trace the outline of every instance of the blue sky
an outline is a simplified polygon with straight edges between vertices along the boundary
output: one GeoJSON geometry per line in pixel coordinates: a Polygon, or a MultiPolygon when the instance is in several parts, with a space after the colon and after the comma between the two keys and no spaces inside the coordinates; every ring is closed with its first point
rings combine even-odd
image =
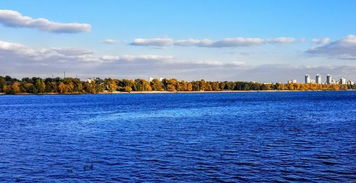
{"type": "Polygon", "coordinates": [[[20,77],[25,74],[47,76],[58,75],[65,70],[70,74],[79,76],[83,78],[95,76],[108,77],[146,78],[151,76],[158,77],[175,77],[179,79],[242,80],[253,80],[265,82],[285,81],[291,79],[302,80],[304,74],[329,73],[337,77],[344,77],[355,80],[356,43],[353,36],[356,30],[355,18],[356,1],[316,1],[257,0],[253,1],[181,0],[172,1],[162,0],[144,1],[132,0],[120,1],[116,0],[90,1],[79,0],[39,1],[1,0],[0,9],[14,11],[33,20],[43,18],[56,23],[73,23],[90,25],[90,29],[82,27],[71,32],[52,31],[51,27],[34,23],[30,25],[25,22],[11,22],[16,15],[6,12],[0,13],[0,39],[3,45],[0,49],[0,75],[8,74],[20,77]],[[29,58],[23,58],[24,54],[14,50],[5,49],[5,43],[20,44],[30,51],[25,52],[29,58]],[[72,55],[68,58],[68,49],[77,50],[87,50],[87,54],[72,55]],[[111,45],[103,42],[108,39],[115,40],[111,45]],[[63,55],[53,57],[53,52],[63,55]],[[35,68],[28,70],[30,64],[35,68]],[[47,50],[45,56],[41,50],[47,50]],[[181,41],[188,44],[179,45],[181,41]],[[59,53],[58,49],[67,51],[59,53]]]}

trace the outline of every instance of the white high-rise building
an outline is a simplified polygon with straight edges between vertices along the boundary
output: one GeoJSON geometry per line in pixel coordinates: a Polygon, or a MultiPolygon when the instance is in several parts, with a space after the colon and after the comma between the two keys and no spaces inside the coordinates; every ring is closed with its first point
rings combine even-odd
{"type": "Polygon", "coordinates": [[[333,82],[332,81],[332,77],[329,73],[326,78],[326,84],[332,84],[333,82]]]}
{"type": "Polygon", "coordinates": [[[347,84],[346,81],[346,79],[345,78],[341,78],[339,82],[339,84],[347,84]]]}
{"type": "Polygon", "coordinates": [[[305,76],[305,83],[307,84],[311,82],[310,76],[307,74],[305,76]]]}
{"type": "Polygon", "coordinates": [[[316,79],[315,79],[317,84],[322,84],[321,76],[322,75],[318,74],[316,75],[316,79]]]}

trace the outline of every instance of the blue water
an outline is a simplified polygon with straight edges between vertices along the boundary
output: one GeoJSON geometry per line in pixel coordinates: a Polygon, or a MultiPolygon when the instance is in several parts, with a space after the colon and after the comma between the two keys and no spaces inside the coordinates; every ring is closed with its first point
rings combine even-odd
{"type": "Polygon", "coordinates": [[[106,95],[58,95],[0,96],[0,182],[159,182],[315,182],[356,182],[356,92],[286,92],[182,94],[128,94],[106,95]]]}

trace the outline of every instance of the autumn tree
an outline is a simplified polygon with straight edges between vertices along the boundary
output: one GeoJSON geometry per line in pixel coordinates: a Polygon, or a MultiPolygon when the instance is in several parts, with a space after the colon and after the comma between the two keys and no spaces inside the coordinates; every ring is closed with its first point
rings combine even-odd
{"type": "Polygon", "coordinates": [[[215,82],[217,81],[213,82],[212,81],[211,86],[213,91],[220,91],[220,87],[219,82],[215,82]]]}
{"type": "Polygon", "coordinates": [[[183,80],[183,81],[178,82],[177,85],[177,90],[180,91],[187,91],[187,82],[183,80]]]}
{"type": "Polygon", "coordinates": [[[63,82],[59,82],[58,87],[58,92],[62,94],[68,93],[67,92],[67,87],[63,82]]]}
{"type": "Polygon", "coordinates": [[[176,79],[163,79],[163,81],[162,82],[167,91],[177,91],[178,85],[178,80],[176,79]]]}
{"type": "Polygon", "coordinates": [[[0,76],[0,93],[3,92],[10,94],[14,94],[23,92],[28,93],[95,93],[106,92],[123,91],[127,92],[136,91],[177,91],[209,91],[232,90],[296,90],[300,91],[315,90],[339,90],[356,89],[356,84],[349,84],[345,85],[341,84],[322,84],[310,83],[306,84],[300,83],[291,83],[287,84],[279,83],[266,84],[254,82],[232,81],[224,81],[220,82],[216,81],[207,81],[203,80],[195,81],[187,81],[174,79],[164,79],[161,81],[157,79],[154,79],[150,82],[146,80],[142,79],[131,80],[125,79],[120,80],[108,78],[104,80],[97,78],[86,81],[82,81],[77,78],[48,78],[44,79],[36,77],[29,78],[25,77],[20,80],[7,76],[0,76]]]}
{"type": "Polygon", "coordinates": [[[152,90],[157,91],[163,91],[164,90],[163,85],[161,81],[157,79],[153,79],[150,83],[152,90]]]}
{"type": "Polygon", "coordinates": [[[9,86],[5,87],[5,93],[8,94],[16,94],[21,92],[20,86],[20,82],[16,81],[14,82],[9,86]]]}
{"type": "Polygon", "coordinates": [[[113,79],[109,78],[105,79],[105,81],[106,89],[110,92],[115,92],[118,88],[117,81],[113,79]]]}
{"type": "Polygon", "coordinates": [[[187,83],[187,91],[193,91],[193,86],[191,82],[187,83]]]}
{"type": "Polygon", "coordinates": [[[152,89],[150,83],[148,81],[141,79],[137,79],[136,78],[134,87],[135,91],[152,91],[152,89]]]}
{"type": "Polygon", "coordinates": [[[6,84],[5,78],[1,76],[0,77],[0,93],[4,92],[4,88],[6,84]]]}
{"type": "Polygon", "coordinates": [[[129,86],[125,86],[123,90],[125,92],[126,92],[130,93],[132,90],[133,89],[129,86]]]}

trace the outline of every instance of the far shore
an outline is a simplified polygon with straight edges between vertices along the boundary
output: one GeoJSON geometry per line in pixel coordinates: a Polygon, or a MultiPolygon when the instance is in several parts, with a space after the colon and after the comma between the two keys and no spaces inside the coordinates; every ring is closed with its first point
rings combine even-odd
{"type": "MultiPolygon", "coordinates": [[[[232,90],[212,91],[142,91],[122,92],[119,91],[115,92],[105,92],[95,93],[98,94],[172,94],[177,93],[175,94],[184,93],[251,93],[270,92],[311,92],[330,91],[356,91],[356,90],[352,89],[347,89],[349,90],[232,90]]],[[[0,95],[79,95],[92,94],[90,93],[43,93],[39,94],[27,93],[20,93],[12,94],[0,93],[0,95]]]]}

